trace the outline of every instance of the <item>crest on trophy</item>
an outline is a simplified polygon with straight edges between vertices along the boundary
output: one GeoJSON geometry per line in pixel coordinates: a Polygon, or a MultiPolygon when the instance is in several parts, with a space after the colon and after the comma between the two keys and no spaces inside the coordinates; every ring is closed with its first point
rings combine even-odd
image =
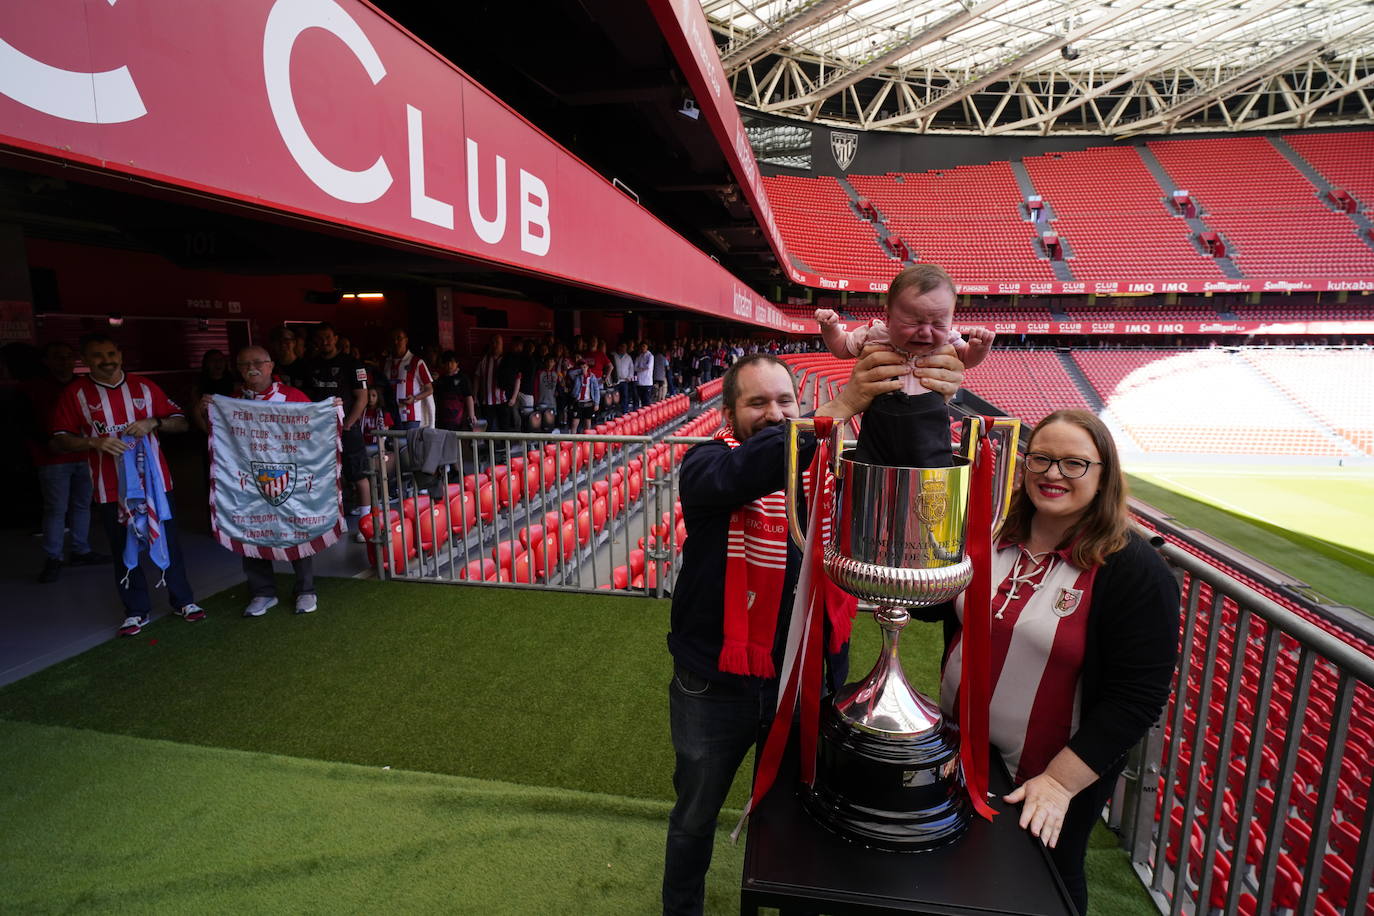
{"type": "Polygon", "coordinates": [[[832,154],[838,166],[843,170],[848,170],[854,159],[857,152],[858,134],[849,132],[830,131],[830,143],[832,154]]]}
{"type": "Polygon", "coordinates": [[[261,495],[273,506],[280,506],[294,493],[297,477],[297,467],[295,463],[274,463],[253,461],[251,465],[253,479],[261,495]]]}
{"type": "Polygon", "coordinates": [[[943,481],[927,481],[922,484],[918,504],[918,514],[921,521],[928,525],[933,526],[940,524],[944,519],[947,513],[949,505],[947,487],[943,481]]]}

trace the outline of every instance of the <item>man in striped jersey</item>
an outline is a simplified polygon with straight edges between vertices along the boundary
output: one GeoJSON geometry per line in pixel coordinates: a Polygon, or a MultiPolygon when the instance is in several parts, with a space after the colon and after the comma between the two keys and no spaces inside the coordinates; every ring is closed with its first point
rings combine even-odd
{"type": "MultiPolygon", "coordinates": [[[[275,379],[273,358],[267,350],[258,346],[249,346],[242,349],[237,356],[236,367],[243,382],[234,389],[232,396],[237,398],[278,403],[307,403],[311,400],[304,392],[275,379]]],[[[259,617],[278,604],[273,564],[270,559],[244,556],[241,560],[252,598],[244,611],[244,617],[259,617]]],[[[291,561],[296,579],[294,605],[296,614],[312,613],[318,606],[313,580],[313,555],[291,561]]],[[[210,397],[206,395],[197,406],[195,415],[198,426],[208,433],[210,397]]]]}
{"type": "Polygon", "coordinates": [[[409,429],[434,425],[433,379],[429,368],[424,361],[409,350],[407,332],[397,327],[391,333],[392,352],[383,363],[383,373],[387,379],[396,408],[396,419],[399,429],[409,429]]]}
{"type": "MultiPolygon", "coordinates": [[[[168,467],[159,447],[158,432],[183,433],[189,425],[181,409],[151,380],[123,372],[121,350],[107,334],[96,332],[81,337],[81,355],[90,373],[73,381],[63,393],[52,415],[53,448],[67,452],[86,452],[94,487],[93,508],[103,527],[115,556],[125,556],[126,538],[132,534],[121,515],[120,497],[123,456],[132,447],[122,438],[147,439],[148,458],[157,456],[148,469],[147,479],[160,481],[170,506],[172,484],[168,467]]],[[[166,547],[165,579],[173,612],[189,622],[203,619],[206,613],[196,604],[185,570],[173,517],[161,518],[158,535],[166,547]]],[[[136,636],[150,620],[151,606],[146,580],[137,563],[125,571],[116,561],[115,581],[126,613],[118,633],[124,636],[136,636]]]]}

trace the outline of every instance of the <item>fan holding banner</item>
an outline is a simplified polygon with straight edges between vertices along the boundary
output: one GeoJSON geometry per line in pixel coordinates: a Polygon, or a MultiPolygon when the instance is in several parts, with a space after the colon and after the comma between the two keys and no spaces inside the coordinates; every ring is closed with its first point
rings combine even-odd
{"type": "Polygon", "coordinates": [[[345,530],[340,483],[341,447],[341,412],[337,399],[312,403],[302,391],[274,380],[272,357],[262,347],[248,346],[239,352],[236,363],[243,380],[232,397],[206,396],[198,406],[197,419],[209,432],[211,456],[211,523],[218,543],[241,555],[252,598],[243,615],[257,618],[278,603],[272,565],[274,560],[290,561],[295,573],[295,613],[312,613],[318,606],[313,580],[313,555],[333,544],[345,530]]]}

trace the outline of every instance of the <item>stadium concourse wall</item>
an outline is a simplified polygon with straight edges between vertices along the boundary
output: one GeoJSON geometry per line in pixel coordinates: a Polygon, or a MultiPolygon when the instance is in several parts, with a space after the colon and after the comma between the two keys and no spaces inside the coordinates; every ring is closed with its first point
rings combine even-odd
{"type": "Polygon", "coordinates": [[[806,330],[408,32],[364,0],[251,0],[211,6],[156,0],[133,4],[86,0],[72,4],[0,5],[0,31],[10,44],[0,68],[0,159],[20,169],[77,168],[92,181],[148,192],[177,192],[219,204],[239,204],[270,218],[298,218],[379,240],[786,333],[806,330]],[[72,21],[84,23],[74,39],[72,21]]]}

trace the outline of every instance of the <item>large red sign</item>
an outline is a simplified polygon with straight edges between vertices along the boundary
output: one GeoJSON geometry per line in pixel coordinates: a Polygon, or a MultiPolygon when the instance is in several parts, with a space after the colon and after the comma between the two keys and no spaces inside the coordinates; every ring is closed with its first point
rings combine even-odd
{"type": "Polygon", "coordinates": [[[161,0],[12,0],[0,5],[0,144],[323,221],[559,279],[784,331],[800,330],[803,324],[790,319],[375,8],[361,0],[236,0],[226,3],[161,0]]]}
{"type": "Polygon", "coordinates": [[[972,317],[957,320],[960,326],[974,325],[989,328],[999,334],[1056,335],[1264,335],[1293,336],[1374,334],[1374,321],[1348,320],[1259,321],[1249,320],[1194,320],[1124,319],[1056,321],[987,321],[972,317]]]}
{"type": "MultiPolygon", "coordinates": [[[[1303,280],[1254,278],[1213,280],[1181,280],[1119,281],[1115,280],[1061,281],[957,280],[958,292],[970,295],[1101,295],[1117,297],[1156,295],[1171,293],[1332,292],[1374,292],[1374,277],[1356,278],[1349,277],[1303,280]]],[[[887,292],[889,282],[861,278],[824,276],[790,268],[794,282],[830,290],[865,293],[887,292]]]]}

